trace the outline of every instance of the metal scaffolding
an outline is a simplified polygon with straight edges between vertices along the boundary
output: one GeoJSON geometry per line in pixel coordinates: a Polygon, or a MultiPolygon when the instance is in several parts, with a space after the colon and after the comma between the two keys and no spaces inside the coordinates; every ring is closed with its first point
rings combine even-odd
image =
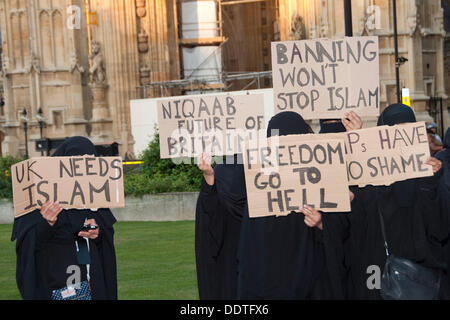
{"type": "Polygon", "coordinates": [[[159,82],[152,82],[138,87],[142,98],[147,97],[147,93],[149,89],[160,89],[160,97],[170,96],[170,89],[177,89],[181,91],[199,91],[202,93],[209,90],[222,91],[227,91],[232,85],[234,81],[243,80],[251,80],[240,90],[246,90],[255,83],[259,90],[261,87],[261,80],[265,78],[272,79],[272,71],[264,71],[260,72],[223,72],[218,82],[216,77],[212,78],[205,77],[200,79],[198,78],[192,79],[192,78],[176,80],[172,80],[159,82]]]}
{"type": "MultiPolygon", "coordinates": [[[[183,79],[151,82],[137,87],[141,98],[146,98],[150,93],[152,97],[157,96],[159,91],[159,97],[172,96],[174,91],[178,95],[187,92],[198,92],[203,93],[206,91],[228,91],[237,81],[250,80],[239,90],[245,90],[256,84],[257,89],[261,88],[261,80],[267,78],[272,79],[272,71],[248,72],[221,72],[215,75],[208,75],[191,77],[196,71],[200,69],[208,59],[216,53],[214,52],[207,57],[202,62],[183,79]]],[[[178,40],[180,47],[190,47],[206,45],[220,45],[216,50],[221,50],[223,45],[229,40],[223,36],[222,6],[245,4],[268,1],[266,0],[243,0],[235,1],[215,0],[217,4],[217,12],[218,20],[217,22],[218,36],[211,38],[185,39],[181,37],[178,40]]]]}

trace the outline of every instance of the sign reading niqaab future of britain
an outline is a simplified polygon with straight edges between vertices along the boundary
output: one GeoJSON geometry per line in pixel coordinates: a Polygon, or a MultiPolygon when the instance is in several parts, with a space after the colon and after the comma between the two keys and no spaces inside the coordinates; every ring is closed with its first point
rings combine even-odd
{"type": "Polygon", "coordinates": [[[379,116],[380,91],[379,86],[379,57],[378,36],[369,37],[346,37],[342,39],[323,39],[277,42],[272,42],[272,68],[275,114],[285,111],[293,111],[298,113],[305,119],[323,119],[342,118],[348,111],[354,111],[360,116],[379,116]]]}
{"type": "Polygon", "coordinates": [[[115,157],[72,156],[74,157],[50,157],[32,158],[16,164],[11,167],[11,172],[13,187],[13,199],[16,218],[41,207],[47,201],[59,202],[63,208],[92,208],[90,209],[124,207],[123,171],[121,157],[115,157]]]}
{"type": "Polygon", "coordinates": [[[350,205],[345,156],[345,147],[343,139],[317,139],[311,140],[309,135],[290,135],[288,136],[272,137],[256,146],[247,145],[243,155],[249,212],[250,217],[277,216],[287,215],[294,211],[298,211],[305,205],[310,205],[325,212],[350,212],[350,205]]]}
{"type": "Polygon", "coordinates": [[[160,158],[196,157],[203,153],[219,156],[224,155],[231,155],[242,152],[246,138],[255,139],[258,132],[265,129],[264,110],[264,94],[254,94],[234,95],[228,94],[226,95],[214,95],[180,96],[157,101],[159,134],[160,142],[160,158]]]}

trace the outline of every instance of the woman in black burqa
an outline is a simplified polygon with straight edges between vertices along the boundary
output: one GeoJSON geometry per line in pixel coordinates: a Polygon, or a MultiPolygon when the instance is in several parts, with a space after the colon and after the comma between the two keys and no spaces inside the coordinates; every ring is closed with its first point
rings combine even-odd
{"type": "MultiPolygon", "coordinates": [[[[436,158],[442,161],[442,175],[439,181],[439,185],[438,190],[440,207],[442,212],[446,212],[450,224],[450,128],[448,128],[445,135],[443,140],[444,148],[443,150],[436,154],[436,158]]],[[[450,287],[450,239],[448,239],[444,249],[446,253],[445,252],[447,267],[447,280],[450,287]]]]}
{"type": "MultiPolygon", "coordinates": [[[[66,287],[68,279],[75,272],[68,266],[77,266],[81,272],[81,281],[86,281],[89,267],[90,285],[92,299],[117,299],[117,282],[113,224],[117,221],[109,209],[87,210],[64,210],[56,203],[46,203],[41,210],[37,210],[15,219],[12,234],[12,241],[16,240],[16,252],[17,256],[16,279],[21,296],[25,299],[50,299],[52,291],[66,287]],[[85,257],[81,259],[76,250],[77,244],[81,247],[80,252],[86,250],[86,238],[89,243],[89,248],[87,262],[85,257]],[[86,232],[79,232],[85,223],[99,226],[98,230],[86,232]]],[[[52,156],[96,155],[95,148],[91,141],[83,137],[73,137],[66,140],[55,152],[52,156]]]]}
{"type": "Polygon", "coordinates": [[[439,182],[439,194],[441,209],[447,212],[450,218],[450,128],[448,128],[445,135],[443,140],[444,148],[443,150],[436,154],[436,158],[442,161],[442,170],[443,170],[441,178],[439,182]]]}
{"type": "MultiPolygon", "coordinates": [[[[322,213],[323,237],[324,249],[326,252],[328,270],[336,274],[334,280],[337,283],[333,286],[340,292],[340,298],[344,299],[348,297],[348,267],[345,260],[345,243],[348,238],[348,227],[349,229],[348,213],[322,213]]],[[[319,134],[336,133],[340,133],[353,130],[362,129],[362,122],[358,115],[352,111],[346,114],[344,118],[340,119],[320,119],[320,129],[319,134]]],[[[351,202],[357,192],[357,187],[353,186],[349,186],[351,202]]]]}
{"type": "MultiPolygon", "coordinates": [[[[291,212],[288,216],[276,217],[272,216],[257,218],[249,218],[247,206],[246,212],[243,216],[238,252],[238,299],[344,299],[344,292],[342,274],[341,270],[334,269],[340,263],[335,260],[336,256],[333,249],[327,250],[327,245],[334,245],[329,241],[324,242],[324,233],[331,234],[333,230],[322,231],[322,225],[320,214],[311,208],[304,208],[299,212],[291,212]]],[[[292,112],[283,112],[275,116],[270,120],[267,132],[268,137],[278,135],[306,134],[314,132],[299,114],[292,112]]]]}
{"type": "Polygon", "coordinates": [[[225,164],[217,164],[212,170],[211,159],[203,155],[198,159],[198,165],[204,174],[196,208],[195,241],[196,263],[199,298],[203,300],[208,299],[225,299],[229,300],[236,299],[237,275],[237,263],[236,256],[242,217],[245,212],[246,204],[246,197],[245,182],[241,156],[228,157],[225,164]]]}
{"type": "MultiPolygon", "coordinates": [[[[437,195],[438,173],[431,177],[412,179],[396,182],[389,186],[368,186],[358,189],[352,202],[352,210],[348,217],[348,225],[342,223],[334,227],[341,240],[345,239],[345,259],[349,272],[349,279],[348,290],[350,299],[381,299],[379,287],[376,278],[376,268],[382,272],[384,268],[386,257],[378,208],[383,216],[386,229],[387,242],[391,253],[396,256],[408,259],[434,270],[444,276],[445,264],[443,245],[449,234],[447,219],[447,215],[440,210],[437,195]]],[[[396,104],[388,107],[383,111],[378,120],[378,126],[385,125],[395,125],[403,123],[416,122],[414,112],[407,106],[400,104],[396,104]]],[[[438,172],[441,164],[438,160],[430,158],[425,163],[433,166],[433,172],[438,172]]],[[[441,298],[447,295],[447,286],[441,280],[441,298]]]]}

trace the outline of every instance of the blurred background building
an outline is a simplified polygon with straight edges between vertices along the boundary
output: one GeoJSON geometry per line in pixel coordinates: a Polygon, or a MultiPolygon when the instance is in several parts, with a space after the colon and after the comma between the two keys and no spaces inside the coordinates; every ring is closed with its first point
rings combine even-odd
{"type": "MultiPolygon", "coordinates": [[[[134,99],[215,91],[229,91],[271,87],[271,41],[308,39],[322,37],[342,37],[345,33],[343,0],[57,0],[0,0],[1,65],[0,104],[0,128],[1,154],[24,155],[36,156],[41,154],[35,147],[35,141],[42,138],[61,139],[75,135],[89,136],[96,144],[118,143],[120,156],[133,151],[134,140],[131,133],[129,100],[134,99]]],[[[448,95],[450,88],[450,0],[397,0],[397,11],[399,54],[404,62],[400,68],[400,86],[410,89],[411,104],[420,120],[434,121],[444,128],[449,127],[448,95]]],[[[380,37],[380,80],[382,108],[397,101],[396,92],[392,0],[352,0],[353,36],[376,35],[380,37]]]]}

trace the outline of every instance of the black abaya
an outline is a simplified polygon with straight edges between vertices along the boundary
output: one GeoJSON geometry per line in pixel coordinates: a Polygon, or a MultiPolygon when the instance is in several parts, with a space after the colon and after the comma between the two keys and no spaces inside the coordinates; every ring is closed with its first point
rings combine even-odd
{"type": "MultiPolygon", "coordinates": [[[[15,219],[12,234],[12,241],[16,240],[16,252],[17,256],[16,279],[19,290],[24,299],[50,299],[52,291],[66,287],[68,278],[73,274],[73,270],[68,270],[68,266],[78,266],[81,272],[81,281],[87,280],[87,265],[79,263],[76,252],[76,241],[81,242],[86,240],[78,235],[86,219],[94,219],[99,227],[99,236],[93,240],[89,239],[90,269],[89,267],[91,294],[93,299],[117,299],[117,283],[113,225],[116,220],[109,209],[99,209],[98,211],[69,209],[62,211],[58,216],[56,223],[52,226],[43,218],[39,209],[15,219]]],[[[56,151],[54,156],[66,156],[90,154],[95,156],[95,148],[89,140],[83,137],[73,137],[65,141],[56,151]]]]}
{"type": "MultiPolygon", "coordinates": [[[[390,251],[393,255],[408,259],[442,273],[445,269],[444,253],[442,249],[442,245],[448,236],[447,217],[441,214],[437,200],[436,185],[436,177],[410,179],[413,186],[412,202],[407,206],[400,206],[395,194],[390,187],[374,187],[370,186],[360,189],[352,204],[352,211],[349,215],[350,235],[347,244],[347,253],[350,272],[349,295],[350,299],[382,299],[377,288],[369,289],[367,283],[370,273],[367,269],[371,266],[378,266],[381,272],[384,268],[386,257],[378,209],[380,207],[386,227],[386,235],[390,251]]],[[[447,287],[442,285],[442,295],[446,295],[447,287]]]]}
{"type": "MultiPolygon", "coordinates": [[[[243,218],[238,255],[238,299],[342,299],[344,296],[341,276],[343,271],[335,269],[340,263],[336,258],[336,250],[330,235],[334,234],[334,227],[324,224],[324,232],[317,228],[311,228],[305,225],[303,213],[291,212],[288,216],[276,217],[272,216],[256,218],[249,218],[248,206],[243,218]]],[[[275,116],[271,119],[267,130],[268,136],[276,134],[281,135],[313,133],[311,129],[298,113],[284,112],[275,116]]]]}
{"type": "Polygon", "coordinates": [[[93,299],[117,299],[116,263],[113,239],[113,226],[115,219],[109,209],[101,209],[94,213],[89,210],[67,210],[60,213],[57,221],[52,228],[37,210],[15,219],[12,237],[12,241],[16,240],[17,265],[16,274],[16,279],[19,290],[24,299],[50,299],[52,291],[66,287],[66,283],[70,275],[67,271],[69,266],[74,265],[79,267],[81,271],[81,281],[86,280],[87,269],[85,265],[78,264],[76,253],[75,240],[86,241],[76,235],[83,224],[85,218],[94,219],[99,226],[99,237],[94,240],[89,240],[90,252],[90,282],[93,299]]]}
{"type": "Polygon", "coordinates": [[[253,219],[246,214],[243,221],[239,252],[239,269],[238,298],[254,300],[259,299],[309,299],[332,298],[327,291],[327,283],[329,278],[326,270],[323,244],[321,240],[321,231],[315,228],[308,227],[304,222],[304,216],[300,213],[292,213],[284,217],[265,217],[253,219]]]}
{"type": "MultiPolygon", "coordinates": [[[[440,207],[442,212],[447,214],[450,223],[450,127],[446,132],[444,139],[444,147],[445,149],[436,154],[436,158],[442,161],[442,174],[439,181],[438,191],[440,207]]],[[[446,279],[449,286],[450,286],[450,239],[448,239],[444,247],[446,259],[447,267],[447,272],[446,279]]],[[[449,227],[450,230],[450,224],[449,227]]]]}
{"type": "Polygon", "coordinates": [[[214,167],[214,185],[210,186],[203,179],[196,210],[196,220],[195,241],[197,276],[199,295],[199,299],[236,299],[237,273],[237,262],[236,257],[241,225],[242,216],[246,205],[246,199],[244,174],[242,164],[221,164],[214,167]]]}
{"type": "MultiPolygon", "coordinates": [[[[380,271],[378,277],[383,271],[386,259],[386,254],[381,229],[379,210],[383,216],[390,253],[401,258],[405,258],[432,269],[444,276],[445,264],[443,246],[448,236],[448,217],[440,210],[437,193],[438,174],[431,177],[412,179],[396,182],[389,186],[367,186],[356,190],[351,212],[348,216],[348,228],[341,228],[339,240],[345,241],[345,257],[346,265],[349,270],[348,295],[350,299],[381,299],[380,293],[375,281],[368,285],[368,278],[375,275],[376,269],[380,271]]],[[[416,121],[414,113],[407,105],[395,104],[386,108],[378,119],[378,125],[393,125],[416,121]]],[[[446,297],[448,289],[446,283],[442,280],[440,297],[446,297]]]]}

